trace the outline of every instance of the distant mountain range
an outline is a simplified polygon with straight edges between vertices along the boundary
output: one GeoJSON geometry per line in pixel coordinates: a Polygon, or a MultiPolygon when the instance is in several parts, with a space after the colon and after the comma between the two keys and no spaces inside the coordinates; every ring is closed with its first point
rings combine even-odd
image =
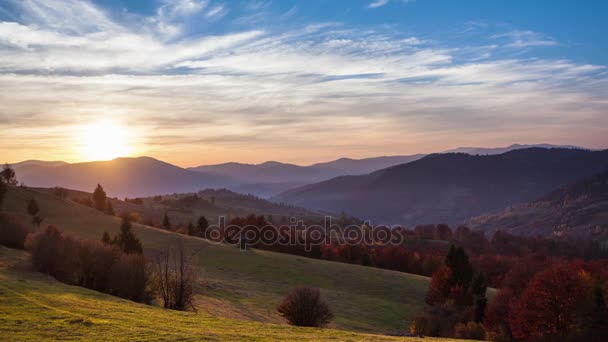
{"type": "Polygon", "coordinates": [[[15,164],[16,171],[18,180],[31,187],[51,187],[58,186],[81,191],[92,191],[99,182],[110,196],[128,197],[197,191],[204,188],[211,188],[224,184],[227,180],[216,175],[208,175],[188,170],[148,157],[140,157],[138,158],[119,158],[109,161],[102,161],[70,164],[53,162],[49,163],[34,163],[28,162],[15,164]]]}
{"type": "Polygon", "coordinates": [[[332,178],[343,175],[360,175],[391,166],[406,163],[422,158],[423,154],[408,156],[389,156],[361,159],[355,159],[343,158],[330,162],[314,164],[309,166],[302,166],[272,161],[259,164],[227,163],[215,165],[205,165],[188,169],[193,171],[230,178],[239,183],[228,186],[235,191],[260,195],[264,197],[279,193],[291,188],[332,178]]]}
{"type": "Polygon", "coordinates": [[[461,153],[434,154],[409,163],[391,167],[362,176],[344,176],[290,190],[274,197],[274,201],[280,201],[314,209],[335,212],[345,211],[347,214],[370,220],[374,223],[411,225],[427,223],[440,223],[459,224],[469,218],[487,212],[498,210],[517,203],[533,200],[561,186],[593,175],[608,169],[608,151],[592,151],[577,149],[551,148],[514,149],[504,154],[477,156],[461,153]]]}
{"type": "Polygon", "coordinates": [[[549,194],[538,200],[513,206],[497,212],[481,215],[470,220],[467,224],[474,229],[481,230],[491,234],[499,230],[521,235],[568,238],[569,237],[590,237],[605,240],[608,235],[608,170],[598,175],[563,187],[549,194]]]}
{"type": "Polygon", "coordinates": [[[507,147],[490,148],[478,147],[461,147],[445,151],[443,153],[465,153],[473,155],[489,155],[500,154],[515,150],[521,149],[534,148],[545,148],[549,149],[552,148],[575,149],[585,149],[580,147],[571,145],[563,145],[541,144],[514,144],[507,147]]]}
{"type": "MultiPolygon", "coordinates": [[[[204,165],[186,169],[147,157],[135,158],[120,158],[110,161],[106,161],[70,164],[60,161],[47,161],[31,160],[14,164],[19,179],[27,185],[38,187],[60,186],[90,192],[97,182],[104,184],[110,194],[131,197],[170,193],[195,192],[205,188],[226,188],[236,192],[250,194],[265,198],[269,198],[290,189],[347,175],[363,175],[392,166],[405,164],[424,158],[423,154],[404,156],[387,156],[359,159],[342,158],[333,161],[305,166],[271,161],[259,164],[227,163],[215,165],[204,165]]],[[[461,148],[457,150],[469,150],[473,153],[490,154],[505,150],[519,149],[530,146],[557,147],[554,145],[514,145],[503,148],[486,149],[480,148],[461,148]]]]}

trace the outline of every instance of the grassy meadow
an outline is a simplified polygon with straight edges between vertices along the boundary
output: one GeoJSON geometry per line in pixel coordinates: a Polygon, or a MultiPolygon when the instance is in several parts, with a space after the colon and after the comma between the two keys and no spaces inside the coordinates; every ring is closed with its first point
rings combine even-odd
{"type": "MultiPolygon", "coordinates": [[[[281,324],[285,322],[276,312],[276,306],[289,289],[298,285],[307,285],[319,288],[335,313],[335,319],[330,328],[373,333],[392,333],[404,330],[404,322],[423,309],[425,293],[430,280],[425,277],[375,268],[324,261],[259,250],[242,251],[232,246],[212,244],[202,239],[167,232],[162,230],[135,224],[134,230],[146,249],[161,249],[179,240],[187,247],[198,252],[196,259],[200,277],[197,287],[197,298],[198,315],[219,320],[223,318],[281,324]]],[[[119,230],[120,219],[100,213],[90,208],[65,200],[58,199],[52,195],[21,188],[10,188],[4,210],[25,215],[26,200],[34,197],[39,203],[44,226],[54,224],[64,232],[88,239],[100,239],[104,230],[114,234],[119,230]]],[[[155,308],[144,308],[154,313],[155,308]]],[[[194,315],[171,313],[169,315],[194,315]]]]}

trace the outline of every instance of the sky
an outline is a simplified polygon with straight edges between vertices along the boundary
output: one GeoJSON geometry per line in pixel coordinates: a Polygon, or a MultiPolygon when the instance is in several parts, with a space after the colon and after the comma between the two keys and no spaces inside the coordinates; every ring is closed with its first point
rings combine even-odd
{"type": "Polygon", "coordinates": [[[256,163],[271,160],[305,164],[334,159],[436,152],[460,146],[496,147],[519,143],[573,144],[590,148],[608,148],[608,20],[608,1],[358,0],[252,1],[182,0],[0,0],[0,158],[12,162],[29,159],[80,161],[146,155],[185,167],[233,161],[256,163]]]}

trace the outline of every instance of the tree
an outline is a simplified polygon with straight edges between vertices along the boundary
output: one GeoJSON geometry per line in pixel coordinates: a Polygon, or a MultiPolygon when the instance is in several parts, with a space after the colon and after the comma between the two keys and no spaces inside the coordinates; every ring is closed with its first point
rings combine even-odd
{"type": "Polygon", "coordinates": [[[16,178],[16,174],[9,164],[5,164],[2,171],[0,173],[0,177],[1,181],[8,185],[17,186],[18,182],[16,178]]]}
{"type": "Polygon", "coordinates": [[[173,247],[169,248],[157,256],[154,268],[153,284],[156,291],[162,298],[164,308],[183,311],[189,308],[195,310],[193,289],[196,278],[192,261],[194,254],[188,253],[181,243],[175,248],[173,247]]]}
{"type": "Polygon", "coordinates": [[[515,338],[525,340],[546,340],[565,336],[576,328],[576,314],[578,303],[583,302],[589,287],[581,277],[581,269],[572,263],[557,265],[536,275],[532,280],[515,305],[509,319],[510,327],[515,338]]]}
{"type": "Polygon", "coordinates": [[[445,266],[443,266],[437,271],[433,274],[429,288],[427,292],[425,300],[427,304],[432,305],[444,303],[449,296],[451,289],[453,285],[453,278],[451,269],[445,266]]]}
{"type": "Polygon", "coordinates": [[[197,222],[197,232],[201,237],[205,237],[206,233],[206,229],[207,230],[209,225],[208,221],[205,216],[200,216],[197,222]]]}
{"type": "Polygon", "coordinates": [[[165,213],[163,219],[162,227],[167,230],[171,230],[171,224],[168,216],[166,212],[165,213]]]}
{"type": "Polygon", "coordinates": [[[106,245],[110,245],[114,243],[113,242],[108,232],[106,231],[104,231],[101,239],[102,243],[106,245]]]}
{"type": "Polygon", "coordinates": [[[113,207],[110,201],[108,200],[106,204],[106,213],[109,215],[114,216],[115,214],[114,208],[113,207]]]}
{"type": "Polygon", "coordinates": [[[192,222],[189,222],[188,226],[187,227],[187,234],[191,236],[194,236],[196,232],[195,228],[192,222]]]}
{"type": "Polygon", "coordinates": [[[138,254],[143,254],[143,249],[141,243],[136,237],[132,231],[131,222],[128,216],[124,216],[121,225],[119,233],[115,239],[115,243],[124,253],[131,254],[135,253],[138,254]]]}
{"type": "Polygon", "coordinates": [[[40,209],[36,200],[32,198],[27,203],[27,210],[28,214],[32,217],[32,223],[35,227],[39,227],[42,221],[42,218],[38,216],[40,209]]]}
{"type": "Polygon", "coordinates": [[[308,287],[297,287],[292,289],[277,308],[277,311],[292,325],[310,327],[325,327],[334,317],[327,303],[321,299],[320,290],[308,287]]]}
{"type": "Polygon", "coordinates": [[[4,199],[8,190],[8,185],[3,182],[5,181],[1,180],[0,181],[0,211],[2,208],[2,204],[3,206],[4,199]]]}
{"type": "Polygon", "coordinates": [[[445,259],[445,265],[450,268],[455,285],[459,285],[466,289],[469,287],[473,274],[473,268],[470,262],[467,254],[462,247],[456,247],[453,245],[451,245],[445,259]]]}
{"type": "Polygon", "coordinates": [[[106,194],[104,190],[100,184],[99,183],[94,191],[92,198],[96,209],[100,211],[105,211],[106,202],[107,198],[106,194]]]}

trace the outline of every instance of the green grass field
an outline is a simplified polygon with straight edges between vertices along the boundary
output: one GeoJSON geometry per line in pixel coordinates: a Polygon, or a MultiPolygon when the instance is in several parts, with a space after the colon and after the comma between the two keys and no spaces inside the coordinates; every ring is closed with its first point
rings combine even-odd
{"type": "Polygon", "coordinates": [[[211,341],[238,340],[261,341],[320,341],[324,340],[347,341],[449,341],[442,339],[399,338],[327,329],[303,328],[227,318],[212,314],[202,310],[195,312],[182,312],[167,310],[158,307],[139,304],[79,287],[71,286],[59,282],[43,274],[30,271],[27,252],[13,250],[0,246],[0,340],[21,341],[60,340],[84,340],[107,341],[142,340],[189,341],[198,340],[211,341]]]}
{"type": "MultiPolygon", "coordinates": [[[[210,244],[201,239],[176,234],[136,224],[134,230],[146,249],[160,249],[180,239],[189,249],[200,250],[197,261],[199,267],[200,281],[197,287],[197,306],[201,314],[234,319],[251,320],[260,322],[284,324],[283,320],[276,312],[275,307],[290,288],[299,285],[318,287],[331,306],[336,317],[330,328],[362,332],[387,333],[402,331],[404,327],[403,321],[409,319],[424,308],[424,296],[429,282],[428,278],[409,274],[361,266],[330,262],[259,250],[254,250],[243,252],[232,246],[210,244]]],[[[35,197],[41,208],[41,215],[45,218],[42,225],[55,224],[64,232],[88,239],[99,239],[105,229],[114,235],[118,231],[120,220],[72,202],[61,200],[51,195],[20,188],[11,188],[3,209],[25,215],[26,200],[35,197]]]]}

